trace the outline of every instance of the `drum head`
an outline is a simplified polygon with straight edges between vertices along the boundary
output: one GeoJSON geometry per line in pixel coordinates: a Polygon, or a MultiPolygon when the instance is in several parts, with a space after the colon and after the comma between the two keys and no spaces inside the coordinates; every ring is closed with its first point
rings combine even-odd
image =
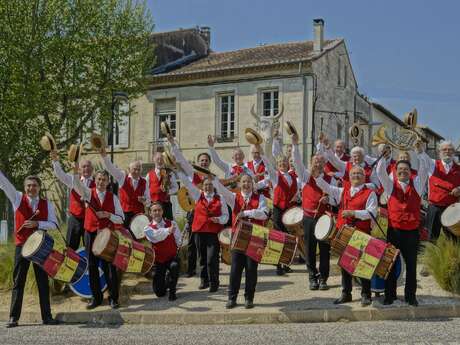
{"type": "Polygon", "coordinates": [[[325,214],[319,218],[316,224],[314,232],[315,237],[319,240],[326,240],[329,235],[333,227],[333,225],[332,218],[328,215],[325,214]]]}
{"type": "Polygon", "coordinates": [[[105,228],[98,232],[98,233],[93,243],[92,250],[93,254],[97,256],[101,254],[107,246],[112,234],[112,232],[109,228],[105,228]]]}
{"type": "Polygon", "coordinates": [[[303,209],[300,207],[294,206],[296,207],[292,207],[285,211],[282,217],[282,220],[283,224],[288,225],[293,225],[302,222],[303,218],[303,209]]]}
{"type": "Polygon", "coordinates": [[[22,251],[22,255],[25,259],[26,258],[33,256],[40,248],[44,240],[46,235],[45,231],[39,230],[37,230],[28,238],[23,246],[22,251]]]}
{"type": "Polygon", "coordinates": [[[231,228],[226,228],[219,232],[218,237],[219,241],[222,245],[226,245],[228,246],[230,245],[231,237],[231,228]]]}
{"type": "Polygon", "coordinates": [[[149,225],[150,222],[148,217],[147,216],[143,214],[139,214],[132,218],[130,225],[130,228],[136,239],[141,239],[145,237],[144,232],[144,228],[149,225]]]}
{"type": "Polygon", "coordinates": [[[460,203],[456,203],[452,205],[451,205],[445,209],[441,216],[441,221],[442,225],[446,227],[450,227],[456,225],[460,220],[460,203]]]}

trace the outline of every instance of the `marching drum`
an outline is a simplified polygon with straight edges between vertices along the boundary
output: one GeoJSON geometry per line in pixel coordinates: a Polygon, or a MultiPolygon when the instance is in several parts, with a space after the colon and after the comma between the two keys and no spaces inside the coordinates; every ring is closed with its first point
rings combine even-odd
{"type": "Polygon", "coordinates": [[[456,236],[460,236],[460,203],[455,203],[446,208],[443,212],[441,216],[441,222],[444,227],[448,228],[450,232],[456,236]]]}
{"type": "Polygon", "coordinates": [[[144,228],[149,225],[150,222],[148,217],[146,215],[142,214],[137,214],[139,215],[134,216],[131,221],[130,224],[130,229],[136,239],[139,240],[143,239],[145,236],[144,232],[144,228]]]}
{"type": "Polygon", "coordinates": [[[98,257],[108,262],[113,262],[118,246],[118,238],[114,231],[108,228],[103,228],[105,229],[100,230],[97,235],[93,243],[92,250],[93,254],[98,257]]]}
{"type": "Polygon", "coordinates": [[[230,228],[226,228],[219,232],[218,238],[222,250],[221,251],[221,256],[222,260],[225,264],[230,265],[231,263],[230,242],[231,244],[231,228],[229,227],[230,228]]]}
{"type": "Polygon", "coordinates": [[[348,243],[352,236],[354,231],[357,231],[356,228],[351,227],[347,226],[343,226],[340,230],[336,232],[335,236],[332,238],[331,243],[331,251],[340,256],[343,252],[348,244],[348,243]]]}
{"type": "Polygon", "coordinates": [[[317,240],[322,241],[331,241],[333,238],[335,234],[336,227],[335,226],[335,221],[333,217],[327,214],[323,214],[318,220],[315,226],[314,234],[317,240]]]}
{"type": "MultiPolygon", "coordinates": [[[[77,295],[83,298],[91,298],[92,296],[89,279],[89,273],[87,269],[83,276],[79,279],[73,282],[69,285],[70,289],[77,295]]],[[[107,284],[104,272],[102,268],[102,264],[99,260],[99,266],[98,264],[99,272],[99,277],[101,292],[104,292],[107,288],[107,284]]],[[[87,255],[86,251],[84,247],[77,249],[76,253],[84,260],[87,260],[87,255]]]]}
{"type": "Polygon", "coordinates": [[[67,283],[72,283],[79,280],[84,274],[87,268],[87,260],[79,256],[73,249],[65,247],[56,243],[50,235],[44,231],[40,230],[37,230],[28,238],[22,249],[22,256],[27,259],[40,266],[51,278],[67,283]]]}
{"type": "Polygon", "coordinates": [[[305,250],[304,236],[303,221],[303,208],[295,206],[286,210],[282,216],[282,222],[287,229],[289,233],[290,233],[298,237],[298,245],[301,255],[305,258],[306,253],[305,250]]]}

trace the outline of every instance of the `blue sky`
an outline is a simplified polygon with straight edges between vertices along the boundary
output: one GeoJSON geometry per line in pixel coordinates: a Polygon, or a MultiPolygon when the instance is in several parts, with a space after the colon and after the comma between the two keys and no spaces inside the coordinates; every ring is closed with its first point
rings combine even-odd
{"type": "Polygon", "coordinates": [[[225,51],[255,46],[259,44],[307,40],[312,39],[312,19],[322,17],[325,21],[325,38],[345,37],[360,91],[385,106],[400,117],[415,106],[419,114],[419,123],[427,125],[442,135],[457,142],[460,138],[459,126],[460,114],[460,19],[460,1],[390,0],[381,1],[345,0],[326,1],[290,0],[147,0],[155,21],[155,31],[164,31],[197,26],[211,26],[212,50],[225,51]]]}

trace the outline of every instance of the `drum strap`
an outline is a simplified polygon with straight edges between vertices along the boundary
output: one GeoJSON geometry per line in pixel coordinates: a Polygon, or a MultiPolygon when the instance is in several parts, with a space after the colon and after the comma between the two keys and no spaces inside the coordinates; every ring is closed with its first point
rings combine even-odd
{"type": "Polygon", "coordinates": [[[386,242],[386,235],[384,231],[378,222],[376,218],[372,213],[368,211],[368,212],[372,219],[379,229],[383,236],[384,236],[386,242]]]}

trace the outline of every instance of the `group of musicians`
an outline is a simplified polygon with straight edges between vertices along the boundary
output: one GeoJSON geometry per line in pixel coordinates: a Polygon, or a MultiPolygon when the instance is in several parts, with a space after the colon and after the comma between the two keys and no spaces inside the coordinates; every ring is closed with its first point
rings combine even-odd
{"type": "MultiPolygon", "coordinates": [[[[55,176],[71,190],[67,234],[67,246],[77,250],[82,240],[88,254],[89,281],[93,297],[88,302],[87,309],[94,309],[103,303],[103,296],[100,286],[98,265],[102,265],[108,284],[109,305],[114,309],[119,307],[119,273],[113,265],[95,256],[91,249],[98,230],[105,228],[116,229],[129,228],[130,220],[147,209],[151,222],[144,230],[145,236],[155,250],[155,263],[153,271],[153,291],[159,297],[167,295],[170,301],[176,300],[176,289],[179,273],[178,251],[182,244],[182,235],[173,217],[170,196],[178,191],[177,177],[187,189],[195,204],[194,210],[188,214],[190,234],[188,245],[188,276],[195,276],[197,256],[199,261],[200,289],[208,289],[211,294],[219,289],[220,246],[217,234],[229,223],[233,233],[239,220],[245,220],[253,224],[266,225],[270,214],[274,230],[286,231],[282,218],[283,212],[300,202],[304,215],[303,222],[306,264],[310,290],[328,290],[327,280],[329,276],[330,244],[317,240],[313,232],[318,218],[327,212],[335,213],[337,229],[347,225],[369,234],[373,223],[376,219],[382,194],[387,201],[388,221],[387,241],[399,249],[406,264],[406,283],[404,297],[408,305],[417,306],[416,289],[416,271],[422,196],[427,192],[429,204],[427,222],[432,241],[437,239],[441,230],[440,213],[460,198],[460,166],[454,161],[454,148],[451,142],[441,142],[438,160],[432,160],[424,151],[423,144],[417,144],[413,153],[401,152],[395,161],[389,146],[380,146],[380,158],[371,158],[360,146],[352,147],[349,157],[345,152],[345,143],[339,139],[332,147],[327,137],[320,134],[316,152],[307,169],[303,164],[298,143],[298,136],[294,132],[287,152],[283,153],[278,136],[274,140],[275,166],[267,159],[260,145],[252,145],[250,151],[252,159],[246,161],[244,153],[240,148],[234,150],[231,163],[222,161],[214,147],[214,137],[208,136],[209,152],[201,152],[196,159],[201,172],[187,161],[173,137],[169,135],[170,150],[175,159],[177,170],[166,169],[164,156],[156,151],[153,156],[154,167],[145,178],[141,176],[141,162],[135,161],[130,163],[126,172],[116,167],[107,156],[105,147],[99,148],[105,170],[95,171],[90,160],[76,161],[73,173],[65,173],[60,165],[57,152],[52,149],[51,154],[55,176]],[[226,180],[238,181],[238,188],[231,190],[212,173],[202,173],[209,170],[212,161],[224,173],[226,180]],[[118,196],[108,190],[111,174],[119,186],[118,196]],[[267,204],[268,198],[273,199],[273,212],[269,211],[267,204]],[[319,247],[319,267],[317,268],[317,247],[319,247]]],[[[53,205],[39,196],[41,181],[37,176],[28,176],[24,182],[24,192],[18,192],[0,171],[0,187],[12,203],[15,213],[15,242],[16,246],[9,327],[17,326],[21,311],[24,288],[30,262],[21,256],[21,248],[29,236],[37,229],[47,230],[57,228],[57,222],[53,205]]],[[[243,269],[245,273],[245,308],[253,308],[257,281],[258,262],[242,253],[232,250],[227,309],[236,307],[243,269]]],[[[48,276],[37,264],[33,265],[38,288],[43,324],[57,324],[50,311],[48,276]]],[[[334,303],[340,304],[352,301],[352,276],[342,269],[342,293],[334,303]]],[[[396,276],[394,267],[385,283],[384,304],[392,304],[396,298],[396,276]]],[[[361,279],[361,305],[366,306],[372,303],[370,281],[361,279]]],[[[282,275],[291,271],[290,267],[278,265],[275,273],[282,275]]],[[[452,237],[449,231],[444,230],[447,236],[452,237]]]]}

